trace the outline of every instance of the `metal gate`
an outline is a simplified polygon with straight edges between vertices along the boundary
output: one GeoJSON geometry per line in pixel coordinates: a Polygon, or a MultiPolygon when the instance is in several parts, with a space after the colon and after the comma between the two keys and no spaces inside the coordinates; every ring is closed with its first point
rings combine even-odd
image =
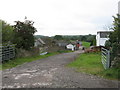
{"type": "Polygon", "coordinates": [[[0,62],[2,62],[8,60],[9,60],[15,57],[15,45],[10,45],[4,46],[0,45],[0,62]]]}
{"type": "Polygon", "coordinates": [[[102,59],[102,63],[105,69],[108,69],[110,66],[110,51],[102,47],[101,49],[102,59]]]}

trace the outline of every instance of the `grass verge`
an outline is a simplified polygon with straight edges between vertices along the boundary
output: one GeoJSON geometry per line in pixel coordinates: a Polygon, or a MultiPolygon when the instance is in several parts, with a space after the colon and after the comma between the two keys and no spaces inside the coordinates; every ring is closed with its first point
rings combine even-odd
{"type": "Polygon", "coordinates": [[[101,54],[99,53],[89,53],[85,54],[86,53],[82,54],[74,61],[69,64],[68,63],[68,67],[75,67],[76,69],[76,71],[80,72],[84,72],[90,74],[96,75],[109,79],[113,79],[118,80],[118,77],[120,74],[118,74],[118,70],[120,70],[120,69],[112,68],[106,70],[104,69],[102,64],[101,61],[101,54]]]}
{"type": "Polygon", "coordinates": [[[30,62],[41,59],[51,56],[62,53],[68,53],[73,51],[67,50],[60,50],[56,52],[52,52],[45,55],[41,55],[28,57],[17,58],[13,60],[11,60],[0,65],[0,70],[2,70],[12,68],[17,66],[18,65],[24,64],[25,63],[30,62]]]}
{"type": "Polygon", "coordinates": [[[23,63],[30,62],[41,59],[54,55],[59,54],[59,52],[52,52],[54,53],[49,53],[45,55],[41,55],[30,57],[17,58],[13,60],[11,60],[2,64],[1,66],[0,64],[0,69],[2,70],[12,68],[17,66],[18,65],[25,64],[23,63]]]}

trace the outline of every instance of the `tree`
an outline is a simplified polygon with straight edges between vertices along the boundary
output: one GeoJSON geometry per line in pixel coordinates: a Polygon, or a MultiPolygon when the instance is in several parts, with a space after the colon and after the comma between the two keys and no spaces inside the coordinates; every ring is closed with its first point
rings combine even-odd
{"type": "Polygon", "coordinates": [[[13,43],[17,45],[16,46],[17,48],[21,48],[27,50],[28,50],[32,47],[34,46],[34,33],[37,32],[36,28],[33,26],[34,22],[32,21],[26,20],[23,22],[19,21],[15,21],[16,25],[12,26],[14,27],[14,38],[13,43]]]}
{"type": "Polygon", "coordinates": [[[56,35],[55,34],[54,39],[58,40],[62,40],[64,38],[60,35],[56,35]]]}
{"type": "MultiPolygon", "coordinates": [[[[114,30],[113,32],[110,33],[110,35],[109,35],[109,40],[106,42],[106,46],[109,47],[111,49],[111,59],[112,59],[112,61],[115,61],[116,60],[116,65],[118,64],[118,61],[120,63],[120,58],[119,58],[120,56],[119,55],[120,55],[120,18],[119,19],[120,15],[119,14],[117,14],[117,17],[113,16],[114,19],[114,21],[113,21],[113,28],[112,29],[114,30]]],[[[120,65],[119,65],[120,66],[120,65]]],[[[118,66],[117,67],[118,67],[118,66]]]]}
{"type": "Polygon", "coordinates": [[[114,32],[110,34],[110,40],[112,43],[117,42],[115,43],[120,44],[120,17],[119,19],[120,15],[118,14],[117,13],[117,17],[115,17],[113,16],[114,19],[113,24],[114,27],[113,28],[114,32]]]}
{"type": "Polygon", "coordinates": [[[87,37],[86,39],[86,36],[82,36],[81,39],[81,41],[86,41],[87,37]]]}
{"type": "Polygon", "coordinates": [[[6,21],[0,20],[1,24],[0,27],[2,30],[2,43],[5,44],[11,43],[11,42],[13,38],[13,27],[5,22],[6,21]]]}
{"type": "Polygon", "coordinates": [[[86,36],[87,40],[86,41],[91,43],[90,46],[96,45],[96,35],[92,35],[90,34],[86,36]]]}

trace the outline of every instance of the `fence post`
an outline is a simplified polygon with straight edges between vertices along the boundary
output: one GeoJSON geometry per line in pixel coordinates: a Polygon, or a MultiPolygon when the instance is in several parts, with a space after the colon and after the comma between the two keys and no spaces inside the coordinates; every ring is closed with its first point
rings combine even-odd
{"type": "Polygon", "coordinates": [[[110,66],[110,51],[107,51],[107,70],[110,66]]]}

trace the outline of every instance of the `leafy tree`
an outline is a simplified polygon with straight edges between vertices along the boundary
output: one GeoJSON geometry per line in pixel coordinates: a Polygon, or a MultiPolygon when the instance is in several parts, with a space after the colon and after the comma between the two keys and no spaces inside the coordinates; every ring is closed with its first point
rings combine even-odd
{"type": "Polygon", "coordinates": [[[87,37],[86,39],[86,36],[82,36],[81,39],[81,41],[86,41],[87,37]]]}
{"type": "Polygon", "coordinates": [[[5,22],[6,21],[0,20],[1,24],[0,27],[2,30],[2,43],[5,44],[11,43],[11,42],[13,38],[13,27],[5,22]]]}
{"type": "Polygon", "coordinates": [[[118,14],[117,13],[117,17],[114,17],[113,15],[114,20],[113,23],[114,27],[113,28],[114,32],[110,34],[110,40],[112,43],[117,42],[115,43],[120,44],[120,15],[118,14]]]}
{"type": "Polygon", "coordinates": [[[90,34],[86,36],[87,40],[86,41],[91,43],[90,46],[96,45],[96,37],[97,36],[93,35],[90,34]]]}
{"type": "Polygon", "coordinates": [[[120,54],[120,17],[119,19],[120,15],[118,14],[117,13],[117,17],[115,17],[113,16],[114,19],[113,24],[114,27],[113,28],[114,32],[111,33],[109,37],[110,37],[110,40],[109,41],[111,42],[111,46],[117,45],[118,49],[116,49],[118,55],[119,52],[120,54]]]}
{"type": "Polygon", "coordinates": [[[16,23],[16,25],[14,25],[14,38],[13,43],[17,45],[15,46],[18,48],[20,48],[28,50],[32,47],[34,46],[34,33],[37,31],[35,27],[33,26],[34,22],[32,21],[26,20],[23,22],[19,21],[15,21],[16,23]]]}
{"type": "Polygon", "coordinates": [[[62,40],[63,39],[62,35],[56,35],[55,34],[54,39],[58,40],[62,40]]]}
{"type": "Polygon", "coordinates": [[[111,60],[114,60],[112,61],[116,60],[117,62],[116,65],[119,61],[120,64],[120,55],[119,57],[120,53],[120,17],[119,19],[120,15],[118,14],[117,13],[117,17],[113,16],[114,20],[113,23],[113,28],[112,28],[114,31],[110,33],[109,38],[110,38],[109,41],[106,42],[106,46],[110,48],[111,50],[111,60]],[[117,60],[116,59],[117,57],[117,60]],[[118,60],[118,58],[119,58],[119,59],[118,60]]]}

